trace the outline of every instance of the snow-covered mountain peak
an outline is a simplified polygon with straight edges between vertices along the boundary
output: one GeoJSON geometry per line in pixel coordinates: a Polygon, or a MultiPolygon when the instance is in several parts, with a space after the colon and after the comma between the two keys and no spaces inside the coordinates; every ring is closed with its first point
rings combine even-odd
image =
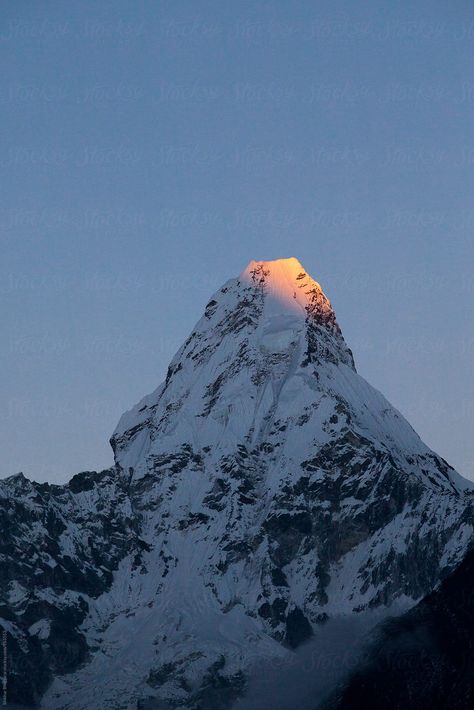
{"type": "Polygon", "coordinates": [[[401,414],[357,373],[328,299],[296,259],[251,262],[240,276],[230,279],[210,298],[200,319],[171,362],[162,385],[123,415],[111,440],[117,465],[110,471],[78,473],[65,487],[31,483],[19,475],[0,483],[0,552],[5,558],[0,598],[15,675],[9,677],[9,693],[16,683],[16,702],[36,707],[41,693],[43,710],[134,707],[228,708],[243,691],[255,662],[292,661],[292,649],[319,631],[327,618],[395,604],[411,604],[434,588],[442,575],[457,564],[473,541],[474,497],[461,477],[422,442],[401,414]]]}
{"type": "Polygon", "coordinates": [[[239,277],[240,282],[248,286],[256,286],[261,285],[265,290],[266,298],[265,311],[277,313],[293,313],[303,318],[308,315],[308,311],[315,300],[321,301],[325,312],[332,313],[331,305],[323,293],[320,284],[309,276],[299,261],[294,257],[266,261],[251,261],[239,277]]]}
{"type": "MultiPolygon", "coordinates": [[[[430,452],[403,417],[377,392],[356,373],[351,351],[345,342],[330,303],[318,284],[306,272],[296,258],[271,261],[252,261],[238,277],[229,280],[210,298],[203,315],[171,362],[164,383],[121,417],[111,440],[116,463],[136,480],[156,470],[156,461],[184,448],[206,458],[234,457],[243,445],[259,457],[264,450],[277,452],[280,463],[302,466],[301,453],[326,447],[345,449],[346,440],[370,442],[384,457],[388,452],[406,473],[413,471],[415,478],[443,488],[464,488],[455,472],[437,459],[433,473],[415,463],[418,456],[431,456],[430,452]]],[[[376,479],[369,477],[372,486],[376,479]]]]}
{"type": "Polygon", "coordinates": [[[160,387],[123,415],[111,440],[117,462],[125,469],[146,470],[146,456],[158,447],[169,446],[171,432],[176,442],[186,441],[200,447],[212,445],[215,440],[219,446],[234,448],[243,438],[252,444],[262,436],[277,409],[282,392],[287,398],[292,391],[296,403],[304,390],[311,397],[311,379],[314,368],[331,379],[331,368],[344,365],[355,371],[351,350],[346,345],[330,303],[318,283],[307,274],[296,258],[271,261],[252,261],[238,277],[229,280],[214,294],[206,305],[204,314],[171,362],[165,380],[160,387]],[[130,432],[134,443],[131,447],[130,432]]]}
{"type": "Polygon", "coordinates": [[[319,288],[319,284],[309,277],[306,271],[299,260],[293,257],[270,260],[251,260],[245,269],[240,275],[240,279],[249,283],[254,281],[254,274],[262,270],[266,271],[272,284],[279,284],[281,288],[284,288],[284,284],[288,284],[288,293],[292,295],[291,288],[299,287],[302,277],[310,278],[312,283],[319,288]]]}

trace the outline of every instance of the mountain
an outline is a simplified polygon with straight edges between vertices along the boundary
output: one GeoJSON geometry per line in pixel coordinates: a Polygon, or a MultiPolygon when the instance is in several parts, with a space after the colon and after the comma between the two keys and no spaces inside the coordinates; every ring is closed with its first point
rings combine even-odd
{"type": "Polygon", "coordinates": [[[239,277],[230,280],[212,296],[201,319],[169,365],[165,381],[122,417],[111,439],[116,467],[99,473],[82,472],[64,486],[37,484],[17,475],[0,482],[1,614],[9,638],[9,698],[16,702],[54,709],[157,707],[226,708],[244,691],[253,665],[262,659],[285,661],[331,617],[369,609],[413,606],[459,564],[473,538],[473,487],[426,446],[398,411],[358,374],[328,298],[295,258],[250,263],[239,277]]]}
{"type": "Polygon", "coordinates": [[[382,705],[387,710],[442,710],[446,708],[465,709],[474,707],[474,551],[470,550],[460,565],[430,594],[404,615],[383,625],[377,636],[377,640],[365,651],[365,660],[326,706],[326,710],[377,710],[382,705]]]}

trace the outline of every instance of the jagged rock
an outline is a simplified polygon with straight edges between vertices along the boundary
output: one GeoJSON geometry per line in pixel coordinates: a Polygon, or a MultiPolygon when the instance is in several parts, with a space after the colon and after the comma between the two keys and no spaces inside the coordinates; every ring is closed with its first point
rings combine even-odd
{"type": "Polygon", "coordinates": [[[252,262],[240,276],[227,282],[209,301],[204,315],[171,362],[164,383],[122,417],[111,439],[117,466],[101,473],[83,472],[64,486],[39,485],[19,476],[0,482],[1,611],[15,658],[9,700],[36,706],[41,695],[43,708],[197,707],[227,707],[245,688],[245,679],[256,660],[284,659],[328,617],[401,602],[408,606],[433,589],[441,577],[458,564],[472,538],[473,494],[469,483],[424,445],[400,413],[358,375],[328,299],[295,258],[270,262],[252,262]]]}
{"type": "Polygon", "coordinates": [[[376,640],[364,650],[363,658],[358,667],[325,704],[325,710],[376,710],[382,706],[388,710],[443,710],[448,707],[460,710],[471,710],[474,704],[474,550],[470,550],[457,569],[443,580],[437,589],[428,595],[412,609],[400,617],[386,623],[377,631],[376,640]]]}

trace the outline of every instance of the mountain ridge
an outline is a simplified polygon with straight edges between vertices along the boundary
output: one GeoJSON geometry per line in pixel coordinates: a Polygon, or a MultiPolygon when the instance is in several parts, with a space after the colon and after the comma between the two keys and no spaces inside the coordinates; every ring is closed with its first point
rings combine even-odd
{"type": "Polygon", "coordinates": [[[18,479],[0,482],[1,529],[7,532],[1,551],[7,563],[1,590],[4,615],[19,658],[40,658],[44,676],[29,678],[30,698],[48,708],[122,707],[120,703],[165,702],[172,707],[227,707],[243,692],[254,659],[284,658],[316,632],[327,617],[375,608],[409,607],[429,592],[461,560],[473,537],[473,496],[470,484],[423,443],[399,412],[358,374],[328,298],[295,258],[250,263],[240,276],[226,282],[210,299],[201,318],[171,362],[164,383],[122,416],[111,438],[116,466],[100,473],[84,472],[59,488],[18,479]],[[67,648],[68,665],[61,664],[59,650],[67,648]]]}

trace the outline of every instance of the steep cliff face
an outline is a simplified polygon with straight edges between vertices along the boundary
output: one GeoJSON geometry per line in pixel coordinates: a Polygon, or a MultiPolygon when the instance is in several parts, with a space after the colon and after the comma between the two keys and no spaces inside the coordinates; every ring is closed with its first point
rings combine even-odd
{"type": "Polygon", "coordinates": [[[365,650],[365,660],[325,705],[325,710],[373,710],[382,706],[388,710],[443,710],[447,708],[470,710],[474,705],[474,551],[470,550],[460,565],[431,593],[412,609],[400,617],[384,624],[378,633],[375,642],[365,650]]]}
{"type": "Polygon", "coordinates": [[[81,474],[62,488],[9,479],[0,485],[8,519],[12,496],[22,509],[5,524],[10,536],[3,548],[8,572],[2,584],[9,629],[19,646],[32,647],[46,670],[32,692],[40,693],[54,675],[43,702],[46,708],[129,707],[161,699],[177,707],[228,707],[244,689],[247,673],[255,659],[284,657],[312,635],[327,617],[397,603],[409,605],[433,589],[441,576],[457,565],[472,538],[473,498],[469,484],[423,443],[401,415],[358,375],[328,299],[295,258],[268,262],[252,262],[240,276],[227,282],[210,300],[200,321],[170,364],[164,384],[123,415],[112,437],[116,469],[98,474],[81,474]],[[54,655],[55,627],[43,624],[60,609],[75,640],[68,642],[73,658],[67,667],[59,667],[54,655]],[[15,548],[32,545],[21,569],[13,562],[15,548]],[[46,599],[54,609],[46,613],[37,600],[46,599]],[[11,493],[20,484],[23,493],[11,493]]]}
{"type": "Polygon", "coordinates": [[[109,590],[116,570],[122,558],[140,553],[142,543],[137,533],[136,524],[124,482],[114,469],[100,473],[85,472],[73,477],[66,486],[33,483],[20,474],[0,481],[0,623],[7,632],[8,698],[11,702],[37,707],[42,694],[56,674],[71,672],[90,657],[91,647],[81,628],[90,610],[90,601],[109,590]]]}

